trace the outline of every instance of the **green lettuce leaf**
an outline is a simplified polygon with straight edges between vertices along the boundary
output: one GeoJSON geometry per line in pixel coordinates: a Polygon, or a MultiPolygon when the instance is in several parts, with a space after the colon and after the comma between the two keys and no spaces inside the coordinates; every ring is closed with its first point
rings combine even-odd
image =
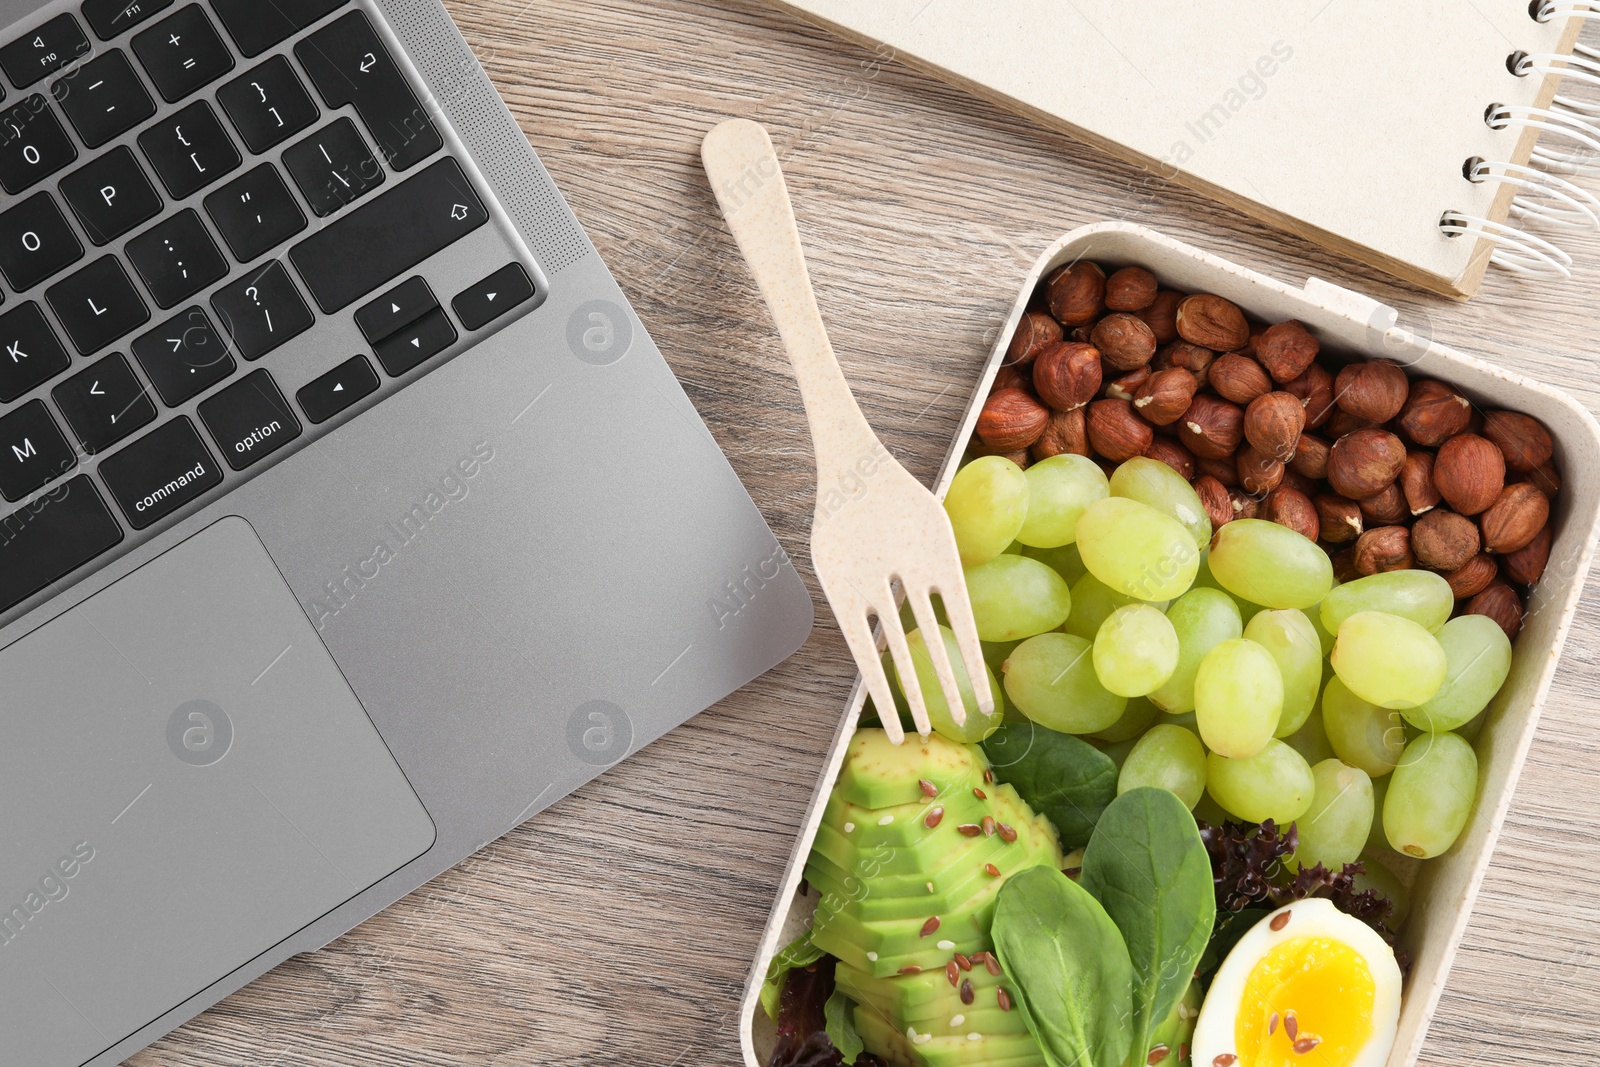
{"type": "Polygon", "coordinates": [[[824,1005],[825,1032],[835,1048],[841,1055],[843,1064],[852,1065],[864,1049],[864,1044],[855,1027],[853,1020],[853,1003],[840,989],[836,988],[824,1005]]]}
{"type": "Polygon", "coordinates": [[[785,978],[792,969],[811,965],[821,960],[825,954],[823,950],[813,945],[811,941],[811,933],[808,928],[803,934],[775,955],[770,964],[760,992],[760,1002],[768,1017],[776,1022],[779,1016],[780,999],[785,978]]]}
{"type": "Polygon", "coordinates": [[[1029,722],[1006,722],[981,743],[999,781],[1010,784],[1034,811],[1043,813],[1057,829],[1064,848],[1071,850],[1086,844],[1102,811],[1116,798],[1117,768],[1111,758],[1077,737],[1062,734],[1029,722]]]}

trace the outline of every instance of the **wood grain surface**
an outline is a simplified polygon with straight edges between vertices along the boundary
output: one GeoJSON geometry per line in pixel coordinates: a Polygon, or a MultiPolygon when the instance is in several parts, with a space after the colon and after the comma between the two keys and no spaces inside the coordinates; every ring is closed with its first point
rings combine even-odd
{"type": "MultiPolygon", "coordinates": [[[[1315,275],[1385,300],[1446,343],[1565,389],[1600,410],[1597,340],[1600,239],[1562,237],[1577,259],[1573,283],[1527,283],[1496,270],[1471,304],[1452,304],[1289,237],[751,0],[453,0],[454,16],[803,575],[813,497],[811,453],[797,393],[770,321],[720,219],[697,160],[700,136],[721,117],[746,116],[767,124],[783,158],[821,307],[865,414],[911,472],[931,482],[1025,268],[1048,242],[1079,223],[1130,218],[1289,282],[1315,275]]],[[[819,625],[797,656],[325,949],[293,960],[129,1061],[141,1067],[412,1065],[707,1067],[738,1064],[736,1004],[809,794],[854,676],[847,653],[812,580],[819,625]]],[[[1525,773],[1423,1059],[1427,1065],[1565,1065],[1591,1061],[1600,1013],[1600,791],[1595,782],[1600,750],[1600,587],[1585,595],[1525,773]]],[[[644,442],[595,440],[596,449],[640,447],[644,442]]]]}

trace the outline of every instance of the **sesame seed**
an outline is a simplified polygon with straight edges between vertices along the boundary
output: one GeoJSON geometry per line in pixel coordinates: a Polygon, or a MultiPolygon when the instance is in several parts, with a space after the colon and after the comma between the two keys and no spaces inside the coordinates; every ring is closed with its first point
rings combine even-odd
{"type": "Polygon", "coordinates": [[[931,893],[935,892],[934,884],[931,880],[925,883],[927,891],[931,893]]]}
{"type": "Polygon", "coordinates": [[[938,788],[934,783],[927,779],[919,779],[918,784],[923,794],[928,797],[932,798],[938,796],[938,788]]]}
{"type": "Polygon", "coordinates": [[[986,794],[983,789],[976,787],[973,788],[973,793],[976,798],[980,800],[984,800],[988,799],[986,794]]]}
{"type": "Polygon", "coordinates": [[[885,826],[892,824],[895,817],[892,815],[885,815],[878,820],[878,825],[885,826]]]}
{"type": "Polygon", "coordinates": [[[997,823],[997,830],[998,834],[1005,842],[1010,843],[1015,842],[1018,836],[1016,830],[1008,824],[1002,823],[997,823]]]}
{"type": "Polygon", "coordinates": [[[921,927],[920,936],[925,938],[939,929],[941,922],[939,917],[936,915],[928,918],[921,927]]]}
{"type": "Polygon", "coordinates": [[[943,951],[952,951],[955,947],[955,943],[947,938],[936,943],[936,947],[943,951]]]}
{"type": "Polygon", "coordinates": [[[844,823],[843,829],[846,834],[852,833],[855,828],[855,824],[848,821],[844,823]]]}
{"type": "Polygon", "coordinates": [[[962,971],[968,971],[972,970],[972,960],[968,957],[960,953],[956,953],[953,960],[962,971]]]}
{"type": "Polygon", "coordinates": [[[975,1041],[982,1040],[983,1035],[976,1032],[969,1032],[966,1038],[970,1041],[975,1041]]]}
{"type": "Polygon", "coordinates": [[[1284,1014],[1284,1027],[1286,1035],[1290,1041],[1295,1041],[1299,1035],[1299,1031],[1298,1020],[1296,1014],[1293,1010],[1287,1010],[1284,1014]]]}
{"type": "Polygon", "coordinates": [[[868,951],[865,956],[869,961],[876,962],[879,957],[877,952],[873,951],[868,951]]]}
{"type": "Polygon", "coordinates": [[[1000,870],[994,863],[986,863],[984,867],[985,872],[992,877],[998,877],[1002,874],[1000,870]]]}
{"type": "Polygon", "coordinates": [[[1312,1035],[1305,1035],[1294,1041],[1293,1048],[1294,1052],[1298,1054],[1304,1054],[1308,1053],[1318,1046],[1322,1042],[1319,1037],[1312,1035]]]}
{"type": "Polygon", "coordinates": [[[944,808],[940,805],[929,810],[923,819],[925,827],[931,829],[936,828],[942,820],[944,813],[944,808]]]}
{"type": "Polygon", "coordinates": [[[957,827],[959,833],[965,836],[972,837],[976,837],[982,832],[982,828],[977,824],[972,824],[962,824],[957,827]]]}
{"type": "Polygon", "coordinates": [[[981,825],[981,830],[985,836],[993,836],[996,831],[996,822],[992,816],[986,815],[982,818],[981,825]]]}
{"type": "Polygon", "coordinates": [[[1153,1067],[1166,1059],[1170,1051],[1169,1047],[1165,1044],[1158,1044],[1152,1047],[1147,1057],[1146,1063],[1153,1067]]]}
{"type": "Polygon", "coordinates": [[[1009,1012],[1012,1008],[1012,1004],[1011,999],[1007,991],[1004,987],[997,987],[997,1002],[1002,1011],[1009,1012]]]}
{"type": "Polygon", "coordinates": [[[952,960],[945,965],[945,974],[951,986],[954,987],[958,986],[960,979],[960,973],[956,963],[952,960]]]}
{"type": "Polygon", "coordinates": [[[959,1027],[965,1023],[965,1015],[959,1013],[951,1017],[949,1025],[953,1028],[959,1027]]]}
{"type": "Polygon", "coordinates": [[[1289,921],[1291,913],[1288,909],[1271,918],[1269,926],[1272,931],[1280,931],[1286,926],[1289,921]]]}
{"type": "Polygon", "coordinates": [[[975,999],[975,990],[969,978],[962,981],[959,992],[960,998],[963,1004],[972,1005],[975,999]]]}
{"type": "Polygon", "coordinates": [[[921,1044],[930,1040],[932,1036],[931,1031],[923,1034],[917,1034],[912,1027],[911,1030],[913,1044],[921,1044]]]}

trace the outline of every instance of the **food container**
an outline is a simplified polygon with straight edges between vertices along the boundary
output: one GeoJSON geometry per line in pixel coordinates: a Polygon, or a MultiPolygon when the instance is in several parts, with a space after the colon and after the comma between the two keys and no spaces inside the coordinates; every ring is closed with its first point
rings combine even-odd
{"type": "MultiPolygon", "coordinates": [[[[1111,269],[1137,263],[1155,272],[1165,288],[1218,294],[1265,322],[1299,319],[1318,335],[1331,358],[1384,357],[1404,364],[1413,376],[1439,378],[1458,388],[1482,408],[1505,408],[1533,415],[1550,429],[1563,484],[1552,513],[1555,535],[1547,570],[1530,598],[1511,673],[1493,702],[1476,746],[1480,761],[1478,798],[1469,823],[1449,853],[1410,869],[1412,912],[1399,943],[1413,961],[1405,984],[1399,1030],[1387,1067],[1410,1067],[1417,1059],[1510,801],[1557,664],[1593,554],[1600,508],[1600,427],[1584,408],[1564,394],[1413,333],[1397,322],[1397,311],[1367,297],[1312,277],[1298,289],[1132,223],[1101,223],[1073,230],[1043,252],[1026,278],[982,374],[934,488],[942,496],[953,477],[1014,330],[1043,276],[1057,266],[1085,257],[1111,269]]],[[[741,1043],[747,1067],[765,1067],[775,1043],[775,1028],[758,1005],[759,990],[772,956],[808,926],[818,898],[798,893],[805,861],[867,695],[858,683],[834,739],[757,954],[741,1008],[741,1043]]]]}

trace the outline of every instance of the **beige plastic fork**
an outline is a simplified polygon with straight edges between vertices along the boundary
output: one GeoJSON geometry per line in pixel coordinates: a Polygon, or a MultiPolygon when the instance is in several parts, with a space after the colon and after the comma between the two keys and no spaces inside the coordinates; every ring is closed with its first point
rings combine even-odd
{"type": "MultiPolygon", "coordinates": [[[[940,502],[887,452],[861,413],[833,353],[811,287],[794,216],[777,156],[765,128],[749,120],[728,120],[713,128],[703,141],[702,158],[715,195],[776,322],[797,378],[812,433],[818,477],[818,499],[811,536],[813,566],[891,740],[897,744],[905,739],[868,618],[876,617],[897,669],[916,728],[924,738],[932,731],[925,700],[916,678],[893,587],[898,581],[924,634],[938,633],[931,593],[939,593],[982,714],[993,714],[994,703],[951,526],[940,502]]],[[[943,640],[924,643],[956,724],[965,723],[965,709],[943,640]]]]}

